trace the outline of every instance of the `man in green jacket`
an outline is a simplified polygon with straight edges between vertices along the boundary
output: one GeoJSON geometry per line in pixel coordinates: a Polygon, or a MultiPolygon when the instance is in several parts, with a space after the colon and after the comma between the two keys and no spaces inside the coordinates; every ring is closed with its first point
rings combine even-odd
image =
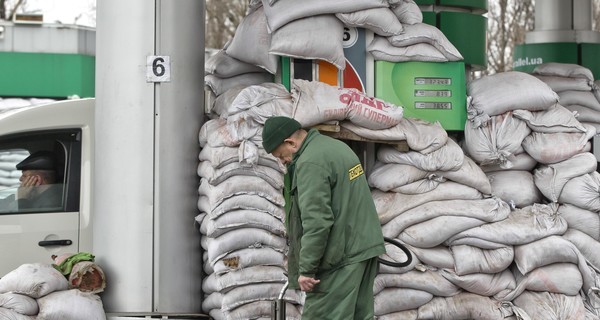
{"type": "Polygon", "coordinates": [[[371,194],[362,166],[356,154],[343,142],[321,134],[315,129],[305,131],[295,119],[277,116],[268,119],[265,123],[262,135],[264,149],[276,157],[287,166],[289,201],[286,212],[286,225],[289,241],[288,276],[290,288],[299,289],[307,293],[303,313],[303,319],[374,319],[373,285],[378,266],[377,257],[385,252],[383,235],[371,194]]]}

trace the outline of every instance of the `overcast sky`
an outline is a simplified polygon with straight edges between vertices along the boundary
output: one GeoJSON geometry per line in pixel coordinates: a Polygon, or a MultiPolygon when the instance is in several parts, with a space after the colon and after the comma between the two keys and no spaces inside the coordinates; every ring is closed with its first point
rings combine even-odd
{"type": "Polygon", "coordinates": [[[33,11],[36,13],[43,13],[44,17],[44,22],[51,23],[58,21],[65,24],[75,24],[95,27],[95,13],[93,8],[95,8],[96,0],[27,0],[26,8],[29,11],[33,11]]]}

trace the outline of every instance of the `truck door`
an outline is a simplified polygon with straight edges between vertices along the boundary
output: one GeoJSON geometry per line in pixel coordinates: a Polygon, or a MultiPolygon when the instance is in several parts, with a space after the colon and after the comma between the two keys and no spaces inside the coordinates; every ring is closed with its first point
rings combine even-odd
{"type": "Polygon", "coordinates": [[[62,129],[16,134],[0,137],[0,277],[24,263],[52,263],[52,255],[59,255],[63,253],[77,253],[79,248],[80,222],[79,202],[81,166],[81,131],[77,129],[62,129]],[[35,185],[25,187],[25,178],[35,175],[35,185]]]}

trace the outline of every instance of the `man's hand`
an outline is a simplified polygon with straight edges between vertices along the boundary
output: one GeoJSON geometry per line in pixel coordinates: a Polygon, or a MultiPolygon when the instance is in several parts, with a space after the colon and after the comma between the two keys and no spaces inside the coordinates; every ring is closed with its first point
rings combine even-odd
{"type": "Polygon", "coordinates": [[[302,291],[309,292],[313,290],[316,285],[321,281],[313,278],[307,277],[300,275],[298,279],[298,282],[302,291]]]}
{"type": "Polygon", "coordinates": [[[41,185],[41,178],[37,175],[33,175],[27,177],[21,181],[21,184],[17,191],[17,198],[20,199],[26,199],[31,197],[35,192],[36,187],[41,185]]]}

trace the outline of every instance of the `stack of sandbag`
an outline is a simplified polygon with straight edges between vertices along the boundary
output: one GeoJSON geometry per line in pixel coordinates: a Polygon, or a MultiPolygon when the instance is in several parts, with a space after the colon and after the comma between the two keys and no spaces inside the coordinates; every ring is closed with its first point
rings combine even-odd
{"type": "Polygon", "coordinates": [[[598,87],[594,82],[594,76],[590,70],[582,66],[574,64],[556,63],[547,63],[537,66],[531,73],[550,86],[558,95],[560,100],[560,104],[574,113],[577,119],[584,124],[590,124],[597,128],[600,128],[600,91],[598,87]]]}
{"type": "Polygon", "coordinates": [[[36,105],[44,104],[49,103],[56,100],[44,98],[0,98],[0,113],[14,109],[36,105]]]}
{"type": "MultiPolygon", "coordinates": [[[[285,169],[274,157],[266,153],[260,143],[254,144],[251,136],[242,141],[231,137],[232,130],[225,119],[220,118],[207,121],[201,129],[198,175],[200,179],[198,207],[201,213],[195,219],[200,224],[201,242],[205,255],[203,290],[205,296],[202,309],[214,319],[251,319],[270,316],[271,302],[277,298],[286,280],[286,244],[284,222],[283,176],[285,169]]],[[[286,311],[288,319],[300,319],[299,306],[303,305],[303,297],[298,291],[288,290],[284,298],[288,302],[286,311]]]]}
{"type": "Polygon", "coordinates": [[[20,184],[21,171],[16,169],[16,164],[17,164],[26,158],[30,154],[24,150],[12,150],[10,151],[0,151],[0,188],[5,187],[14,187],[20,184]]]}
{"type": "Polygon", "coordinates": [[[574,118],[573,114],[558,103],[558,95],[546,84],[534,76],[522,72],[513,71],[495,74],[471,81],[467,85],[468,103],[467,108],[469,121],[465,124],[465,136],[464,147],[467,152],[481,167],[487,174],[492,184],[492,193],[519,208],[542,202],[543,196],[535,186],[531,172],[538,163],[552,163],[564,160],[578,153],[584,152],[590,148],[589,139],[596,133],[593,127],[583,125],[574,118]]]}
{"type": "Polygon", "coordinates": [[[106,319],[102,302],[99,296],[91,292],[84,292],[78,289],[69,289],[68,279],[51,265],[47,264],[33,263],[35,264],[24,264],[0,278],[0,318],[4,319],[27,320],[39,319],[50,320],[79,320],[83,319],[98,320],[106,319]]]}

